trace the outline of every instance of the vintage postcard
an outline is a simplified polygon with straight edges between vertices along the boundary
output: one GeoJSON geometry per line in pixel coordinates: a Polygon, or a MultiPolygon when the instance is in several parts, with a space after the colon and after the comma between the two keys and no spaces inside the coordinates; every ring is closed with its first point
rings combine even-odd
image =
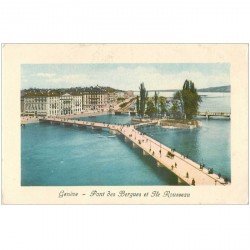
{"type": "Polygon", "coordinates": [[[248,204],[248,44],[2,44],[2,146],[3,150],[2,171],[2,204],[248,204]]]}

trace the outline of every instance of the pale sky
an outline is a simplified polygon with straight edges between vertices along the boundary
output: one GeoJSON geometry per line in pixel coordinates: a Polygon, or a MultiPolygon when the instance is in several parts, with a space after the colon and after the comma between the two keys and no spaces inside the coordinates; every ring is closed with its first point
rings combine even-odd
{"type": "Polygon", "coordinates": [[[144,82],[147,90],[168,89],[180,89],[186,79],[191,80],[195,83],[196,88],[201,88],[230,85],[230,64],[225,63],[193,64],[173,63],[175,64],[154,64],[148,63],[150,64],[23,64],[21,67],[21,88],[23,89],[32,87],[41,88],[58,88],[81,87],[96,86],[94,85],[104,86],[108,86],[119,89],[126,90],[138,90],[140,82],[144,82]]]}

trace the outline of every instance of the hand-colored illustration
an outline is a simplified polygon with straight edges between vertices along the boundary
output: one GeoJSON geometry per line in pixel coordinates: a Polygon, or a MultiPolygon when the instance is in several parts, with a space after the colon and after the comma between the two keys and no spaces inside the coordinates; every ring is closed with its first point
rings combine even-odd
{"type": "Polygon", "coordinates": [[[21,64],[21,186],[127,186],[188,185],[192,186],[209,185],[228,186],[231,181],[230,128],[231,109],[230,102],[230,64],[224,63],[210,63],[122,64],[105,64],[21,64]]]}

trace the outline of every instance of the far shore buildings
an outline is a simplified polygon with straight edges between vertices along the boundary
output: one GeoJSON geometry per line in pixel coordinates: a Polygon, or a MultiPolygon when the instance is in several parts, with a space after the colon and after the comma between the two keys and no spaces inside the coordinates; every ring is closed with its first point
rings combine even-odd
{"type": "MultiPolygon", "coordinates": [[[[22,115],[43,116],[55,116],[73,114],[78,114],[85,113],[89,111],[107,111],[111,109],[114,105],[117,100],[118,96],[121,97],[121,96],[126,97],[126,92],[120,91],[119,92],[107,87],[103,87],[95,86],[97,87],[79,88],[73,88],[65,90],[59,90],[51,89],[47,90],[39,89],[33,89],[25,90],[21,92],[21,111],[22,115]]],[[[129,97],[131,94],[129,92],[129,97]]]]}

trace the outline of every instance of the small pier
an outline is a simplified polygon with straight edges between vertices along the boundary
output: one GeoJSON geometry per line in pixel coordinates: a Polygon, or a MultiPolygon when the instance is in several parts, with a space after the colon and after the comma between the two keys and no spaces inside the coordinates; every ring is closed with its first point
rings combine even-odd
{"type": "MultiPolygon", "coordinates": [[[[38,121],[51,124],[57,124],[67,126],[85,127],[89,127],[93,129],[107,129],[113,134],[119,134],[124,136],[124,141],[127,143],[132,143],[133,147],[140,148],[145,156],[155,158],[157,167],[161,167],[166,168],[174,174],[176,175],[180,184],[193,185],[225,185],[229,184],[226,180],[214,173],[209,173],[209,169],[202,167],[197,163],[166,146],[146,135],[137,130],[137,126],[147,125],[147,123],[138,124],[134,125],[123,125],[109,124],[98,122],[93,122],[83,121],[61,118],[43,118],[38,121]]],[[[155,120],[149,123],[151,124],[155,124],[155,120]]]]}

